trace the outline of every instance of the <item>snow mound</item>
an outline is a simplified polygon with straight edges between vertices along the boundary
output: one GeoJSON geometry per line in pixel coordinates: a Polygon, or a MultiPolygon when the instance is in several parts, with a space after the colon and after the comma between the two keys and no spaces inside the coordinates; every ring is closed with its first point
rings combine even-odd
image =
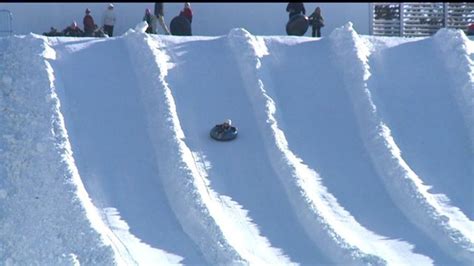
{"type": "Polygon", "coordinates": [[[146,21],[141,21],[143,22],[138,23],[135,28],[135,31],[142,33],[146,33],[145,32],[149,25],[148,24],[146,21]]]}
{"type": "Polygon", "coordinates": [[[393,137],[390,129],[382,120],[373,101],[371,92],[367,82],[371,74],[368,62],[369,51],[364,47],[364,43],[349,23],[333,32],[330,37],[333,43],[334,52],[337,56],[336,65],[350,64],[353,68],[344,68],[344,80],[346,84],[346,89],[351,98],[364,141],[379,175],[385,183],[387,190],[399,207],[420,229],[425,231],[454,256],[458,256],[464,262],[468,262],[474,259],[472,235],[468,233],[474,229],[473,224],[457,207],[449,205],[446,195],[439,194],[432,194],[428,192],[430,188],[423,181],[410,167],[401,155],[401,151],[393,137]],[[343,47],[346,42],[352,43],[351,47],[343,47]]]}
{"type": "Polygon", "coordinates": [[[72,263],[111,265],[115,264],[115,259],[109,243],[96,230],[87,214],[95,210],[86,209],[88,199],[76,174],[70,148],[59,108],[59,101],[54,84],[54,72],[46,58],[55,58],[54,52],[43,39],[31,34],[24,37],[12,37],[8,39],[10,43],[3,59],[1,73],[2,79],[0,108],[3,110],[0,119],[0,166],[1,172],[0,189],[2,193],[0,200],[1,219],[0,238],[0,264],[12,265],[23,264],[63,265],[72,263]]]}
{"type": "Polygon", "coordinates": [[[84,38],[48,37],[31,34],[0,39],[0,265],[143,265],[147,264],[274,265],[308,264],[391,265],[473,264],[474,260],[474,228],[467,189],[457,189],[472,180],[474,109],[474,46],[461,31],[441,30],[433,37],[409,39],[360,36],[349,22],[322,38],[283,36],[255,36],[243,28],[233,28],[227,35],[214,37],[195,36],[183,37],[145,34],[146,21],[116,38],[84,38]],[[231,118],[239,128],[239,139],[227,143],[215,142],[209,136],[209,129],[224,118],[231,118]],[[440,130],[443,124],[423,132],[437,136],[424,140],[430,150],[406,140],[437,118],[452,120],[458,134],[440,130]],[[452,179],[453,188],[441,185],[425,163],[440,163],[444,176],[452,179]],[[398,129],[407,127],[409,117],[428,113],[428,106],[436,111],[410,122],[422,124],[406,135],[398,129]],[[435,81],[428,79],[423,63],[438,62],[435,81]],[[446,138],[445,152],[432,141],[446,138]],[[448,157],[456,158],[457,164],[447,165],[448,157]],[[418,59],[423,64],[399,64],[418,59]],[[450,200],[453,191],[461,197],[450,200]],[[392,91],[393,82],[401,89],[392,91]],[[402,103],[388,106],[389,101],[402,103]],[[410,105],[410,113],[402,109],[410,105]]]}

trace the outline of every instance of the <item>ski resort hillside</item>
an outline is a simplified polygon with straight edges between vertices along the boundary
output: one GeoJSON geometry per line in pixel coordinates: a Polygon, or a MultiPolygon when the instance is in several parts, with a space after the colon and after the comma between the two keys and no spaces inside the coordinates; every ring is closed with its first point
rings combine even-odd
{"type": "Polygon", "coordinates": [[[184,37],[146,34],[144,23],[114,38],[47,37],[33,34],[0,37],[0,225],[0,265],[474,265],[474,43],[460,30],[441,29],[434,36],[421,38],[377,37],[358,34],[350,22],[321,38],[255,35],[243,28],[234,28],[224,35],[184,37]],[[209,134],[211,128],[229,118],[238,130],[236,139],[224,142],[212,139],[209,134]]]}

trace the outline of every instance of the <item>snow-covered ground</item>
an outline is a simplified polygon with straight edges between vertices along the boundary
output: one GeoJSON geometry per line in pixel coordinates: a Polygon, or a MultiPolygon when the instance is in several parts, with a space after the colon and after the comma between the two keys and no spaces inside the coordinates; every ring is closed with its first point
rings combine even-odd
{"type": "Polygon", "coordinates": [[[390,38],[359,35],[349,22],[322,38],[279,36],[257,36],[243,28],[232,29],[226,35],[182,37],[144,34],[138,27],[112,39],[48,37],[33,34],[0,38],[0,245],[0,265],[219,265],[240,264],[263,265],[293,264],[316,265],[474,265],[474,100],[474,44],[461,31],[441,30],[434,36],[425,38],[390,38]],[[239,136],[232,142],[216,142],[209,137],[209,129],[229,117],[239,129],[239,136]]]}

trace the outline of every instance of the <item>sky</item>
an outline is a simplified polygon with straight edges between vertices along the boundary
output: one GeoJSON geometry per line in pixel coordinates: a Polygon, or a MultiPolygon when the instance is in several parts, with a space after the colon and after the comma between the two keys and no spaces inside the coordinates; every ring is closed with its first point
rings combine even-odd
{"type": "MultiPolygon", "coordinates": [[[[1,265],[272,265],[472,265],[474,261],[474,155],[474,122],[473,109],[474,43],[460,31],[443,29],[433,36],[420,38],[378,37],[360,34],[352,22],[345,22],[319,38],[278,35],[258,35],[240,26],[215,35],[186,37],[144,34],[145,24],[140,22],[119,36],[111,38],[89,38],[47,37],[35,34],[17,35],[0,39],[0,250],[1,265]],[[209,136],[210,129],[229,118],[238,130],[237,138],[229,142],[216,141],[209,136]]],[[[254,20],[253,31],[264,32],[259,23],[254,20]]],[[[246,22],[256,18],[250,12],[246,22]]]]}
{"type": "MultiPolygon", "coordinates": [[[[287,3],[191,3],[193,14],[193,35],[214,36],[227,34],[232,28],[242,27],[257,35],[282,35],[286,33],[285,28],[288,17],[286,10],[287,3]]],[[[39,33],[48,32],[51,26],[61,30],[66,28],[74,19],[81,28],[85,9],[90,8],[96,24],[101,20],[102,14],[109,3],[0,3],[0,9],[7,9],[13,13],[13,31],[18,34],[26,34],[30,32],[39,33]]],[[[329,34],[332,30],[348,21],[352,22],[360,34],[369,34],[369,3],[305,3],[307,15],[311,14],[318,5],[321,9],[325,22],[325,26],[322,30],[323,35],[329,34]]],[[[154,3],[115,3],[115,9],[117,16],[117,24],[114,31],[118,34],[124,34],[129,28],[133,28],[143,17],[145,9],[149,8],[153,11],[154,3]]],[[[183,3],[165,3],[165,20],[168,26],[172,18],[177,15],[183,7],[183,3]]],[[[308,30],[305,36],[310,36],[312,30],[308,30]]]]}

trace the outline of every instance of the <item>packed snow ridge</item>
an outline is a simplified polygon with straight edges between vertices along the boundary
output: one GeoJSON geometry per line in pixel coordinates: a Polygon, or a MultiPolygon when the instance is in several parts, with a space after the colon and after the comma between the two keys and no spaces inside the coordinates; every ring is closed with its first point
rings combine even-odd
{"type": "Polygon", "coordinates": [[[328,265],[474,265],[474,43],[460,31],[443,29],[431,37],[411,38],[361,36],[349,23],[333,31],[328,37],[255,36],[243,28],[232,29],[227,35],[211,37],[197,36],[185,37],[144,34],[147,24],[141,23],[121,36],[110,38],[86,38],[46,37],[33,34],[0,38],[0,223],[0,265],[7,265],[328,265]],[[239,131],[238,138],[229,142],[219,142],[209,138],[209,129],[228,118],[239,131]]]}

